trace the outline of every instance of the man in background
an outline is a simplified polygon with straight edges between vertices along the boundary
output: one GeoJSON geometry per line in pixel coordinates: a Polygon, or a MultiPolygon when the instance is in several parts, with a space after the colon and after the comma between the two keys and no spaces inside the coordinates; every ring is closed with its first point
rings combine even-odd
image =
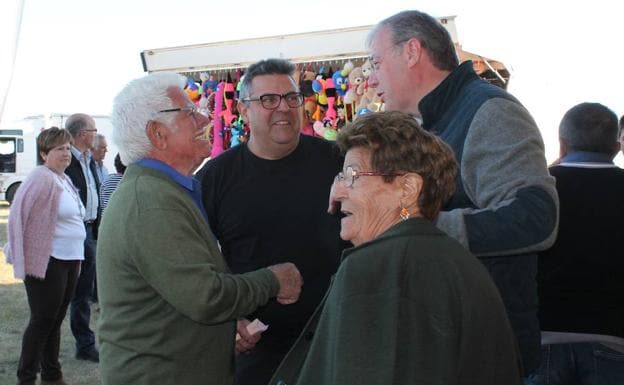
{"type": "Polygon", "coordinates": [[[78,113],[72,115],[67,119],[65,128],[69,131],[73,138],[74,142],[71,148],[72,159],[70,164],[65,171],[79,191],[80,198],[86,209],[84,220],[86,235],[83,260],[75,292],[70,306],[70,324],[72,332],[76,340],[76,351],[75,355],[76,359],[99,362],[99,353],[95,345],[95,336],[89,325],[91,316],[91,306],[90,301],[94,295],[95,285],[95,268],[97,229],[97,225],[99,218],[99,193],[100,181],[97,174],[95,162],[92,157],[91,151],[97,131],[95,120],[89,115],[78,113]]]}
{"type": "Polygon", "coordinates": [[[100,183],[104,182],[108,175],[108,171],[104,163],[104,159],[108,150],[107,147],[107,141],[105,136],[101,134],[96,134],[93,145],[92,151],[92,155],[96,166],[96,170],[100,183]]]}
{"type": "Polygon", "coordinates": [[[548,169],[555,178],[560,204],[560,216],[558,236],[553,246],[539,254],[538,286],[539,290],[539,317],[542,330],[542,364],[538,384],[624,384],[624,284],[621,276],[624,271],[624,255],[620,249],[624,235],[624,170],[614,165],[613,160],[620,149],[617,115],[606,107],[597,103],[581,103],[568,110],[559,125],[560,163],[548,169]]]}

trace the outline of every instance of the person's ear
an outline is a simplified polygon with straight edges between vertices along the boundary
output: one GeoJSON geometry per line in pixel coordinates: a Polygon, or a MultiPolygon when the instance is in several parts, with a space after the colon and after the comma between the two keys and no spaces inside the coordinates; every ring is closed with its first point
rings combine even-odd
{"type": "Polygon", "coordinates": [[[414,37],[405,42],[403,49],[407,59],[407,63],[409,67],[411,67],[418,63],[421,59],[424,52],[424,50],[419,40],[414,37]]]}
{"type": "Polygon", "coordinates": [[[401,177],[402,191],[402,195],[401,199],[403,203],[409,206],[418,207],[418,201],[422,192],[423,184],[423,180],[421,176],[416,173],[411,172],[407,173],[401,177]]]}
{"type": "Polygon", "coordinates": [[[166,149],[166,130],[164,126],[159,122],[151,120],[147,124],[146,129],[146,133],[150,141],[154,147],[160,150],[166,149]]]}
{"type": "Polygon", "coordinates": [[[559,157],[560,159],[566,156],[567,154],[567,146],[563,138],[560,137],[559,140],[559,157]]]}
{"type": "Polygon", "coordinates": [[[237,103],[237,109],[240,114],[245,122],[248,123],[249,121],[247,115],[249,107],[248,106],[246,103],[241,101],[242,102],[237,103]]]}

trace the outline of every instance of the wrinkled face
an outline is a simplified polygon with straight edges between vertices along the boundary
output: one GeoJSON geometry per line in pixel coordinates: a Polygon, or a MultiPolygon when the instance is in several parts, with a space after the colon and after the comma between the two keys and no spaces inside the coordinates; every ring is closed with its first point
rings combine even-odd
{"type": "Polygon", "coordinates": [[[408,113],[414,113],[414,111],[410,111],[410,102],[413,98],[413,91],[410,86],[405,80],[405,74],[408,68],[404,55],[405,45],[403,44],[396,46],[392,44],[391,37],[391,33],[387,27],[379,30],[375,36],[370,48],[369,57],[371,65],[371,72],[368,78],[370,86],[375,88],[377,93],[383,100],[388,111],[400,111],[408,113]]]}
{"type": "MultiPolygon", "coordinates": [[[[351,241],[355,246],[374,239],[399,221],[400,201],[402,195],[401,178],[397,177],[391,183],[385,183],[382,176],[362,176],[356,178],[350,188],[347,180],[335,180],[330,199],[340,202],[341,206],[341,212],[346,216],[342,219],[340,235],[343,240],[351,241]]],[[[349,150],[346,154],[343,171],[349,166],[357,172],[369,172],[374,171],[370,164],[371,152],[367,149],[355,147],[349,150]]]]}
{"type": "MultiPolygon", "coordinates": [[[[167,148],[168,156],[177,162],[195,168],[206,158],[210,156],[212,146],[206,131],[209,126],[209,118],[200,113],[196,112],[186,111],[171,112],[176,114],[172,127],[168,127],[169,132],[167,138],[167,148]]],[[[169,89],[168,94],[172,102],[172,108],[195,108],[194,104],[190,101],[187,95],[183,90],[174,87],[169,89]]]]}
{"type": "Polygon", "coordinates": [[[69,165],[71,161],[70,143],[68,142],[64,144],[53,148],[46,154],[41,153],[41,156],[44,161],[44,164],[49,168],[59,174],[62,174],[69,165]]]}
{"type": "Polygon", "coordinates": [[[93,158],[97,161],[101,161],[104,159],[107,152],[107,140],[104,138],[100,138],[100,139],[97,146],[93,148],[92,153],[93,158]]]}
{"type": "Polygon", "coordinates": [[[97,132],[96,124],[94,119],[90,118],[89,119],[88,125],[82,130],[78,133],[78,137],[76,139],[76,145],[81,151],[92,148],[97,132]]]}
{"type": "MultiPolygon", "coordinates": [[[[258,148],[267,153],[281,153],[285,149],[294,149],[298,143],[301,124],[301,107],[290,108],[287,104],[283,97],[278,107],[273,110],[264,108],[259,100],[239,103],[239,109],[243,117],[250,127],[249,147],[255,153],[258,148]]],[[[282,95],[299,90],[289,75],[261,75],[254,78],[251,83],[249,99],[256,99],[265,94],[275,94],[282,95]]]]}

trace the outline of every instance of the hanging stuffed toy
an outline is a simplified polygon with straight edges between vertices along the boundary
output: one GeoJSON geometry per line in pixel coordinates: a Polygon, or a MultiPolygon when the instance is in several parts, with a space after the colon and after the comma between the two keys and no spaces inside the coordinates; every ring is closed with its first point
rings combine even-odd
{"type": "Polygon", "coordinates": [[[184,89],[188,96],[190,100],[196,104],[199,102],[200,96],[200,89],[198,85],[191,77],[187,78],[187,83],[184,89]]]}
{"type": "Polygon", "coordinates": [[[313,126],[314,132],[319,136],[325,139],[325,140],[334,141],[337,139],[337,130],[331,126],[329,122],[316,121],[313,126]]]}
{"type": "Polygon", "coordinates": [[[325,112],[325,116],[323,120],[324,122],[327,121],[329,122],[331,126],[335,128],[336,124],[337,115],[335,107],[335,104],[337,92],[334,84],[333,79],[329,78],[325,82],[325,93],[327,96],[327,111],[325,112]]]}
{"type": "Polygon", "coordinates": [[[223,132],[223,121],[222,117],[223,107],[223,100],[224,94],[225,84],[226,83],[222,82],[217,85],[217,90],[215,93],[214,121],[213,130],[213,140],[214,140],[211,153],[211,158],[214,158],[220,154],[224,151],[223,132]]]}
{"type": "Polygon", "coordinates": [[[232,109],[235,93],[235,89],[230,74],[228,74],[227,79],[224,90],[225,109],[222,113],[225,124],[229,126],[230,122],[232,122],[237,116],[233,114],[232,109]]]}

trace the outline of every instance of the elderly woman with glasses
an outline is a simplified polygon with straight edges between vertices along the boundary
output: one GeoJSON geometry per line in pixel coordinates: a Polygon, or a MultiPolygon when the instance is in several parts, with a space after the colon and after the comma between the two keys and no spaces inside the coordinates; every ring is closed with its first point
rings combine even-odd
{"type": "Polygon", "coordinates": [[[455,189],[456,163],[450,149],[437,137],[421,129],[414,117],[398,112],[384,112],[361,116],[339,134],[337,143],[346,154],[343,171],[338,174],[331,192],[332,198],[340,203],[342,212],[341,237],[353,243],[354,247],[343,252],[342,261],[321,307],[316,311],[299,339],[274,376],[272,384],[390,384],[519,384],[521,380],[516,344],[501,299],[494,283],[480,262],[457,242],[435,227],[436,215],[455,189]]]}

